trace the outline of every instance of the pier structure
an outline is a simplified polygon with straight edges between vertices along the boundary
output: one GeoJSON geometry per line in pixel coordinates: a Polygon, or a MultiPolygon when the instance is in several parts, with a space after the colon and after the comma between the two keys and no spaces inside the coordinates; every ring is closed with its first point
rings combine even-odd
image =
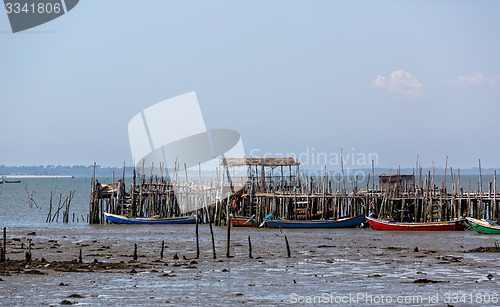
{"type": "Polygon", "coordinates": [[[323,170],[321,175],[310,176],[304,171],[300,172],[300,164],[292,158],[224,158],[212,176],[205,176],[201,173],[196,176],[189,176],[186,170],[182,175],[176,170],[171,178],[158,175],[139,173],[134,170],[133,178],[125,178],[124,174],[115,182],[105,184],[101,183],[93,176],[92,180],[89,223],[94,224],[106,223],[103,212],[133,216],[168,217],[197,213],[201,222],[211,221],[218,225],[227,223],[227,213],[242,216],[254,216],[259,225],[269,213],[276,217],[293,220],[334,219],[361,214],[375,213],[381,218],[390,218],[397,221],[414,222],[442,221],[457,219],[463,216],[500,220],[500,193],[496,187],[496,170],[486,192],[482,188],[482,176],[477,190],[465,191],[461,184],[460,170],[456,175],[451,168],[448,185],[446,181],[447,177],[439,185],[435,183],[434,170],[422,175],[422,167],[410,174],[378,175],[378,182],[374,181],[375,175],[373,170],[364,183],[358,183],[357,178],[346,178],[341,175],[334,178],[328,170],[323,170]],[[131,184],[127,187],[126,180],[132,180],[131,184]],[[239,168],[239,172],[234,172],[234,168],[239,168]]]}

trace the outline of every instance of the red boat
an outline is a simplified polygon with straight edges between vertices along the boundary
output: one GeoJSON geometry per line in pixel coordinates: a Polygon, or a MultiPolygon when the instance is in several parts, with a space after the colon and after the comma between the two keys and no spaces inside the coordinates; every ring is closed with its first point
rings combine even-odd
{"type": "Polygon", "coordinates": [[[368,222],[373,229],[381,230],[398,231],[447,231],[464,230],[466,226],[464,222],[459,220],[455,221],[434,222],[418,223],[401,223],[399,222],[382,220],[371,217],[367,217],[368,222]]]}
{"type": "Polygon", "coordinates": [[[231,223],[232,226],[237,227],[248,227],[257,226],[257,223],[255,219],[254,220],[255,215],[251,217],[237,216],[232,216],[230,217],[231,223]]]}

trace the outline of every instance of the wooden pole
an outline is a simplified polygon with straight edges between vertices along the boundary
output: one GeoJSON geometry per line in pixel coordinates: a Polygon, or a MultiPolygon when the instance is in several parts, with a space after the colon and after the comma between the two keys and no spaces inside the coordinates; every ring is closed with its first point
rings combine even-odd
{"type": "Polygon", "coordinates": [[[481,167],[481,163],[480,159],[478,159],[479,163],[479,192],[477,200],[477,210],[479,218],[483,218],[482,205],[482,176],[481,167]]]}
{"type": "Polygon", "coordinates": [[[263,193],[265,192],[265,167],[263,163],[261,166],[261,186],[260,190],[262,194],[263,193]]]}
{"type": "Polygon", "coordinates": [[[481,166],[481,162],[479,158],[478,162],[479,160],[479,193],[482,193],[482,179],[481,166]]]}
{"type": "Polygon", "coordinates": [[[461,189],[461,185],[460,182],[461,184],[460,168],[458,168],[458,175],[457,186],[457,190],[460,195],[462,195],[461,189]]]}
{"type": "Polygon", "coordinates": [[[427,197],[428,201],[425,208],[426,216],[425,214],[426,218],[424,221],[424,222],[428,221],[432,221],[432,205],[433,201],[432,200],[431,181],[431,172],[429,169],[427,179],[426,199],[427,197]]]}
{"type": "Polygon", "coordinates": [[[162,242],[160,254],[160,260],[162,260],[164,256],[164,246],[165,248],[164,240],[162,240],[162,242]]]}
{"type": "Polygon", "coordinates": [[[6,260],[6,227],[4,227],[3,230],[3,247],[0,256],[0,262],[5,262],[6,260]]]}
{"type": "Polygon", "coordinates": [[[212,222],[210,215],[207,208],[204,209],[207,211],[207,216],[209,224],[209,225],[211,236],[212,243],[213,259],[216,259],[216,254],[215,243],[213,231],[212,222]]]}
{"type": "Polygon", "coordinates": [[[446,158],[445,169],[444,176],[443,191],[445,194],[447,189],[446,186],[446,179],[447,179],[446,177],[447,173],[448,157],[447,155],[446,158]]]}
{"type": "Polygon", "coordinates": [[[230,233],[231,227],[230,214],[230,210],[229,197],[227,198],[226,211],[227,230],[227,240],[226,253],[226,257],[230,258],[230,233]]]}
{"type": "Polygon", "coordinates": [[[252,253],[252,249],[251,240],[250,236],[248,236],[249,252],[249,258],[253,258],[252,253]]]}
{"type": "Polygon", "coordinates": [[[32,258],[31,249],[32,239],[28,239],[28,250],[25,254],[25,261],[26,263],[30,263],[32,258]]]}
{"type": "Polygon", "coordinates": [[[326,182],[327,176],[326,163],[324,166],[324,172],[322,186],[322,215],[323,219],[327,219],[328,218],[328,214],[325,201],[326,191],[326,182]]]}
{"type": "Polygon", "coordinates": [[[224,175],[224,171],[220,168],[219,169],[221,172],[219,178],[221,178],[220,183],[221,181],[220,188],[220,200],[216,208],[218,211],[216,222],[216,226],[221,226],[222,224],[222,216],[223,206],[222,208],[223,202],[223,197],[224,199],[223,192],[223,188],[225,179],[224,175]]]}
{"type": "MultiPolygon", "coordinates": [[[[188,202],[188,180],[187,165],[188,164],[184,163],[185,176],[186,180],[184,188],[185,190],[185,194],[184,207],[188,202]]],[[[183,209],[187,210],[187,208],[185,208],[183,209]]]]}
{"type": "Polygon", "coordinates": [[[197,208],[196,213],[196,224],[195,228],[196,234],[196,248],[197,250],[196,255],[196,259],[198,259],[200,255],[199,237],[199,220],[198,222],[199,216],[199,211],[197,208]]]}
{"type": "Polygon", "coordinates": [[[372,160],[372,191],[376,190],[375,189],[375,183],[374,168],[374,160],[372,160]]]}
{"type": "Polygon", "coordinates": [[[496,220],[498,220],[498,212],[496,194],[496,170],[494,170],[493,177],[493,198],[489,201],[491,201],[491,219],[496,220]]]}
{"type": "Polygon", "coordinates": [[[290,258],[291,256],[290,248],[288,240],[286,234],[285,236],[285,240],[287,253],[287,257],[290,258]]]}
{"type": "Polygon", "coordinates": [[[341,147],[341,165],[342,179],[342,183],[343,193],[345,190],[345,179],[344,175],[343,158],[343,151],[341,147]]]}

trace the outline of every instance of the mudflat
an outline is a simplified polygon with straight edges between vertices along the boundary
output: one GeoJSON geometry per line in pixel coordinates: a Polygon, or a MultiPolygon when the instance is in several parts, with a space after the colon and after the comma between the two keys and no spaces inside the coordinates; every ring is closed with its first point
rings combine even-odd
{"type": "Polygon", "coordinates": [[[386,232],[367,229],[340,229],[290,230],[243,228],[231,228],[230,257],[226,257],[227,231],[226,227],[214,227],[216,256],[214,260],[209,225],[200,225],[199,232],[200,257],[196,258],[195,225],[124,226],[120,225],[100,225],[75,228],[41,228],[15,227],[7,228],[6,261],[0,264],[0,305],[52,306],[68,304],[112,306],[166,305],[170,304],[191,306],[232,305],[259,305],[270,306],[299,303],[319,305],[339,305],[438,306],[499,305],[500,263],[495,243],[500,237],[480,235],[472,231],[438,232],[386,232]],[[285,235],[289,243],[291,258],[287,254],[285,235]],[[252,259],[249,255],[249,239],[252,246],[252,259]],[[31,260],[26,254],[31,243],[31,260]]]}

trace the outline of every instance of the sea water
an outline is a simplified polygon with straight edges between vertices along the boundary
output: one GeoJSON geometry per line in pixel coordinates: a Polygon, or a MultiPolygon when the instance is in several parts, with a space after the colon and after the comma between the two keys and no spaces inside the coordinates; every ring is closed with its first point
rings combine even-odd
{"type": "MultiPolygon", "coordinates": [[[[4,183],[0,185],[0,227],[26,226],[54,226],[58,227],[71,224],[71,227],[87,225],[87,217],[89,210],[91,187],[91,178],[65,177],[51,177],[47,178],[14,178],[21,181],[20,183],[4,183]],[[72,197],[69,206],[69,224],[62,223],[63,217],[63,212],[66,208],[66,204],[61,208],[57,217],[57,209],[67,202],[70,192],[72,192],[72,197]],[[51,200],[52,196],[52,203],[51,215],[50,219],[54,222],[46,222],[48,218],[51,200]]],[[[15,180],[12,177],[8,180],[15,180]]]]}

